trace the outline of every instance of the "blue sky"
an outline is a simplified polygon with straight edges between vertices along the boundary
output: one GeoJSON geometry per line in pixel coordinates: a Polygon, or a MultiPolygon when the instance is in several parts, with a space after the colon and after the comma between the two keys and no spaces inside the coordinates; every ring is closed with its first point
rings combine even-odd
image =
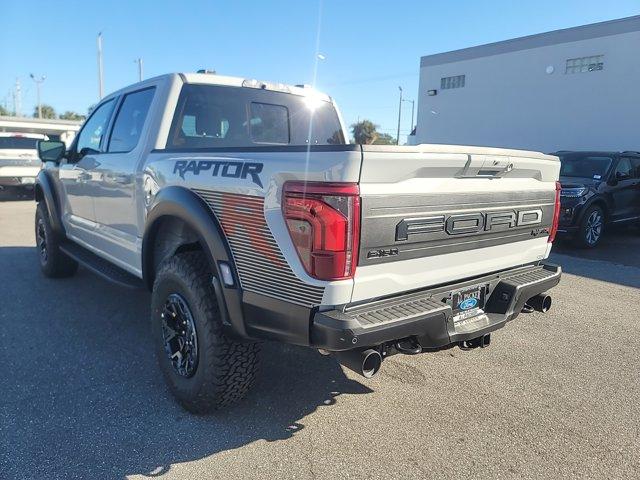
{"type": "MultiPolygon", "coordinates": [[[[172,71],[194,71],[200,68],[211,68],[222,74],[292,83],[313,83],[316,45],[325,59],[318,62],[316,87],[334,96],[348,124],[367,117],[379,125],[382,131],[395,135],[397,123],[398,86],[402,86],[408,99],[416,98],[420,56],[562,28],[640,14],[640,0],[603,0],[470,1],[341,1],[337,0],[197,1],[55,1],[3,0],[0,4],[0,103],[13,107],[10,94],[17,77],[22,82],[22,111],[31,113],[36,102],[36,89],[28,73],[47,76],[42,88],[42,102],[51,104],[58,112],[73,110],[83,113],[97,100],[96,34],[103,31],[105,93],[137,81],[136,57],[143,57],[145,78],[172,71]]],[[[410,104],[404,104],[402,134],[408,133],[410,126],[410,104]]]]}

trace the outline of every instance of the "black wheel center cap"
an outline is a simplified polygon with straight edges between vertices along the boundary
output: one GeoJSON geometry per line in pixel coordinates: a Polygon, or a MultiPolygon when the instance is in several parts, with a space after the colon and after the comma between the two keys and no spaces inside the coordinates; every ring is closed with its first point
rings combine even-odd
{"type": "Polygon", "coordinates": [[[183,297],[177,294],[170,294],[165,302],[163,310],[161,314],[162,324],[162,329],[165,351],[176,373],[184,377],[190,377],[194,375],[197,368],[198,360],[198,345],[196,329],[192,314],[186,302],[183,297]]]}

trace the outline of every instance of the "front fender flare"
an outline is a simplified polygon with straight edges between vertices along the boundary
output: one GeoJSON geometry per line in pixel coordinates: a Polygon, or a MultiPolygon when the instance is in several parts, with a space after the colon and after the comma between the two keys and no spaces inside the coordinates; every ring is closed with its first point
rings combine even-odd
{"type": "Polygon", "coordinates": [[[41,170],[38,174],[35,181],[35,199],[37,203],[44,200],[52,228],[56,235],[64,236],[65,234],[64,227],[61,220],[60,211],[54,185],[47,170],[41,170]]]}

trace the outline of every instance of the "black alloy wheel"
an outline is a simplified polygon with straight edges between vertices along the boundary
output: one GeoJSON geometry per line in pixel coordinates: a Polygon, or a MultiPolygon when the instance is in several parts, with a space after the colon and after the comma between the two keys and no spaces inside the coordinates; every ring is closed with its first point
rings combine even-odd
{"type": "Polygon", "coordinates": [[[38,218],[36,228],[36,240],[38,251],[40,258],[42,264],[46,264],[48,259],[47,238],[45,223],[44,218],[38,218]]]}
{"type": "Polygon", "coordinates": [[[194,375],[198,365],[198,341],[196,328],[192,313],[184,298],[178,294],[173,293],[168,296],[161,314],[162,322],[162,330],[164,342],[164,349],[170,361],[175,372],[182,377],[189,378],[194,375]]]}

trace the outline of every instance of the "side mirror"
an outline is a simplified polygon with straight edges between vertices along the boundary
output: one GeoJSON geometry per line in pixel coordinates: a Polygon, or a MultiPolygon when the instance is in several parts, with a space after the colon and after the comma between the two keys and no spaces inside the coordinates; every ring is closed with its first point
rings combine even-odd
{"type": "Polygon", "coordinates": [[[620,181],[621,180],[625,180],[631,177],[629,176],[631,175],[621,172],[616,172],[615,176],[616,180],[620,181]]]}
{"type": "Polygon", "coordinates": [[[37,147],[38,155],[41,161],[46,162],[52,162],[59,163],[65,155],[66,151],[66,146],[64,142],[58,141],[46,140],[42,140],[38,142],[37,147]]]}

